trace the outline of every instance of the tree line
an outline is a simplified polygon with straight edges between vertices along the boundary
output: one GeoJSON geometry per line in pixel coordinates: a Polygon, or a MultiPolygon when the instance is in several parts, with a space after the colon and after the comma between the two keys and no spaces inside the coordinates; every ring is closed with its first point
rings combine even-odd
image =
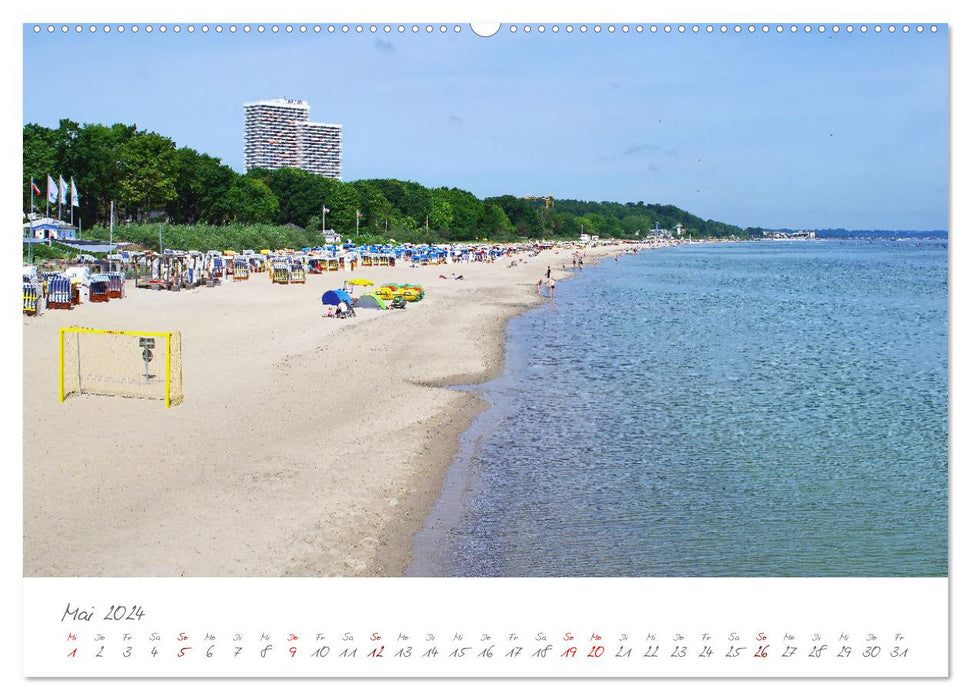
{"type": "MultiPolygon", "coordinates": [[[[130,125],[82,124],[63,118],[56,129],[29,123],[23,127],[23,174],[24,212],[30,205],[30,179],[45,183],[47,174],[73,176],[82,196],[76,215],[85,230],[107,225],[112,200],[115,204],[116,221],[216,226],[284,225],[319,232],[324,224],[346,237],[358,233],[371,239],[423,242],[487,240],[500,241],[545,238],[576,238],[581,232],[612,238],[641,238],[657,225],[669,230],[682,223],[685,234],[700,237],[745,236],[753,230],[699,218],[671,205],[557,200],[549,210],[543,201],[529,201],[510,194],[480,199],[470,192],[452,187],[426,187],[418,183],[388,178],[343,182],[291,168],[275,170],[253,169],[241,175],[218,158],[175,143],[171,138],[130,125]]],[[[35,198],[35,206],[42,211],[46,200],[35,198]]]]}

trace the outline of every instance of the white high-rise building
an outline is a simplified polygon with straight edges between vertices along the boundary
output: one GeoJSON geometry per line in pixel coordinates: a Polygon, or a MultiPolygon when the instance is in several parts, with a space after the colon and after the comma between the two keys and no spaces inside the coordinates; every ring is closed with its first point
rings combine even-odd
{"type": "Polygon", "coordinates": [[[303,100],[273,99],[244,104],[244,163],[246,170],[254,168],[276,169],[290,167],[340,180],[342,173],[342,125],[309,122],[310,110],[309,104],[303,100]]]}

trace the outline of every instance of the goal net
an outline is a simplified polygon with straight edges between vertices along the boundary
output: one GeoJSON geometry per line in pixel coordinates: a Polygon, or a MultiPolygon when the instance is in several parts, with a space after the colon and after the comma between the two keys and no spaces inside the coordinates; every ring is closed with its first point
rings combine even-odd
{"type": "Polygon", "coordinates": [[[60,401],[78,394],[91,394],[164,400],[166,406],[180,403],[183,397],[182,385],[181,337],[179,332],[162,333],[109,330],[68,327],[59,330],[59,345],[60,401]]]}

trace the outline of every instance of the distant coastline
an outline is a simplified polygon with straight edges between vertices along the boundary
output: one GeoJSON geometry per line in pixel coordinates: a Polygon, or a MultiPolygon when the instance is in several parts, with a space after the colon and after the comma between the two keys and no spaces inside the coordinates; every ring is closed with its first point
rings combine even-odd
{"type": "MultiPolygon", "coordinates": [[[[874,238],[929,239],[948,238],[948,230],[884,230],[880,229],[868,230],[840,229],[816,229],[816,238],[874,238]]],[[[779,229],[785,231],[789,229],[779,229]]]]}

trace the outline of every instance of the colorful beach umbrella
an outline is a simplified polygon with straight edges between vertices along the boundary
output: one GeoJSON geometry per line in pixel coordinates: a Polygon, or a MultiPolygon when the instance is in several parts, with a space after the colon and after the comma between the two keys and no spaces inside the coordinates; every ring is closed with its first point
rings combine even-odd
{"type": "Polygon", "coordinates": [[[358,278],[359,279],[354,279],[347,282],[348,284],[356,286],[373,286],[375,282],[366,279],[358,278]]]}

